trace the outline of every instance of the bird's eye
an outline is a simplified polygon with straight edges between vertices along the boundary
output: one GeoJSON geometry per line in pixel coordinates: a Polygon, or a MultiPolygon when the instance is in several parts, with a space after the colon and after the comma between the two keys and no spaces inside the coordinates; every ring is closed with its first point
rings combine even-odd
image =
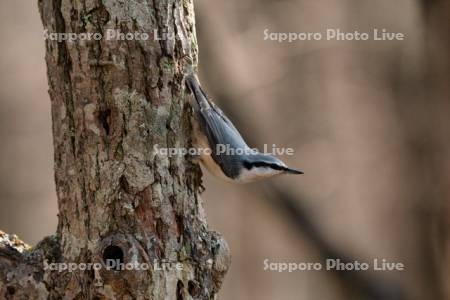
{"type": "Polygon", "coordinates": [[[275,170],[281,171],[285,169],[285,167],[281,165],[277,164],[271,164],[270,167],[275,170]]]}
{"type": "Polygon", "coordinates": [[[248,161],[244,161],[243,164],[244,167],[249,170],[252,169],[253,165],[249,162],[248,161]]]}

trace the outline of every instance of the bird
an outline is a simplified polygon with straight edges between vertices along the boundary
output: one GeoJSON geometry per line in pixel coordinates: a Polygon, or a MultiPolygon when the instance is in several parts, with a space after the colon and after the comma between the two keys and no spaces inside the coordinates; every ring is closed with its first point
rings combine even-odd
{"type": "Polygon", "coordinates": [[[192,104],[194,111],[193,131],[194,133],[194,143],[200,150],[199,161],[205,166],[207,170],[215,176],[228,182],[241,183],[246,183],[253,182],[283,174],[304,174],[303,171],[294,169],[289,167],[281,160],[271,155],[263,153],[249,147],[237,129],[225,114],[211,101],[203,90],[195,73],[190,73],[185,75],[185,81],[195,100],[192,104]]]}

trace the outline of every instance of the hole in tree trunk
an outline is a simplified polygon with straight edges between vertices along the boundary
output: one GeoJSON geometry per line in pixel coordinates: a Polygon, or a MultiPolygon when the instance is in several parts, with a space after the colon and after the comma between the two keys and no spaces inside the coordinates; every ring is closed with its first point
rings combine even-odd
{"type": "Polygon", "coordinates": [[[121,266],[124,262],[124,254],[122,250],[119,246],[111,245],[106,247],[103,251],[103,260],[107,268],[106,269],[119,271],[121,268],[121,266]]]}
{"type": "Polygon", "coordinates": [[[124,191],[128,193],[130,191],[128,182],[125,176],[123,175],[122,175],[119,180],[120,185],[123,190],[124,191]]]}
{"type": "Polygon", "coordinates": [[[15,288],[16,287],[11,286],[7,286],[7,294],[10,295],[14,295],[16,291],[15,288]]]}
{"type": "Polygon", "coordinates": [[[184,285],[182,281],[180,280],[178,280],[177,285],[177,290],[176,294],[177,296],[177,300],[182,300],[184,299],[183,292],[184,285]]]}
{"type": "Polygon", "coordinates": [[[110,131],[110,127],[109,123],[110,121],[109,119],[111,114],[111,110],[109,109],[105,109],[107,110],[101,111],[99,113],[98,118],[102,126],[105,130],[105,131],[108,136],[110,131]]]}
{"type": "Polygon", "coordinates": [[[199,288],[198,284],[191,280],[188,283],[188,290],[189,294],[193,297],[198,297],[199,295],[199,288]]]}

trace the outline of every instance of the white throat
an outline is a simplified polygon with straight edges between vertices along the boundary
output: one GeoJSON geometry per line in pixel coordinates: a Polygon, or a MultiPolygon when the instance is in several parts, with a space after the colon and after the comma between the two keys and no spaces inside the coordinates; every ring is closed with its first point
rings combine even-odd
{"type": "Polygon", "coordinates": [[[266,178],[281,174],[281,171],[270,169],[272,168],[259,167],[257,168],[253,168],[249,170],[247,169],[243,169],[241,173],[237,179],[241,182],[250,182],[255,181],[266,178]]]}

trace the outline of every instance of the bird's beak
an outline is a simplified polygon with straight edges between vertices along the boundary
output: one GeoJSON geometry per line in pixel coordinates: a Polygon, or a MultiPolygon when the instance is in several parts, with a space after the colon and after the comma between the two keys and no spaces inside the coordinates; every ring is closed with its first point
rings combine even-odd
{"type": "Polygon", "coordinates": [[[304,174],[304,172],[300,170],[293,169],[288,167],[287,166],[284,170],[285,173],[292,174],[304,174]]]}

